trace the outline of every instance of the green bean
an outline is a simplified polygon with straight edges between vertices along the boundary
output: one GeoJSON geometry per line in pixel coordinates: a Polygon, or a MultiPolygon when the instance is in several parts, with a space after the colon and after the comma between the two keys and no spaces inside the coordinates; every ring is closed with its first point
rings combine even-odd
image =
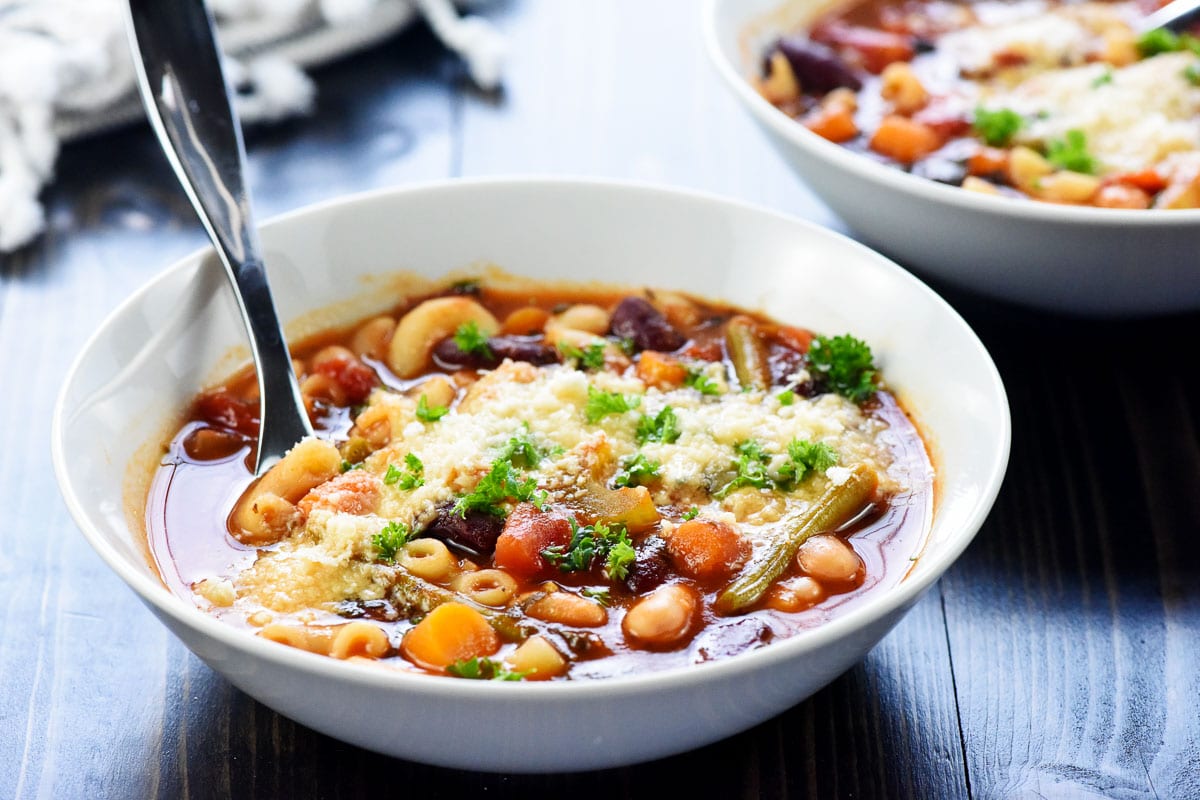
{"type": "Polygon", "coordinates": [[[761,391],[767,390],[771,385],[771,377],[768,346],[759,333],[757,324],[748,317],[739,315],[732,318],[726,326],[725,335],[728,354],[739,382],[743,387],[748,386],[761,391]]]}
{"type": "Polygon", "coordinates": [[[444,588],[418,577],[401,568],[397,568],[395,581],[390,590],[391,600],[405,616],[425,615],[438,606],[450,602],[456,602],[470,607],[481,614],[499,635],[507,641],[518,642],[523,641],[535,631],[534,627],[521,624],[519,620],[509,613],[482,605],[460,594],[444,588]]]}
{"type": "Polygon", "coordinates": [[[846,481],[838,485],[831,484],[811,506],[788,514],[779,523],[782,534],[764,556],[750,563],[734,581],[720,593],[714,604],[716,612],[723,615],[731,615],[743,612],[758,602],[795,557],[801,545],[812,536],[834,530],[852,518],[870,501],[878,486],[878,477],[872,469],[860,463],[854,467],[846,481]]]}

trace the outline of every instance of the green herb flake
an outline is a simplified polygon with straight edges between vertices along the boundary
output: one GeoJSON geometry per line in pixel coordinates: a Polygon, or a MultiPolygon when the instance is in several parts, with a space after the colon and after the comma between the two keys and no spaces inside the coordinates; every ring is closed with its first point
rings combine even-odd
{"type": "Polygon", "coordinates": [[[972,125],[975,132],[990,146],[999,147],[1007,146],[1016,134],[1024,125],[1024,120],[1021,115],[1010,109],[988,110],[979,106],[975,111],[972,125]]]}
{"type": "Polygon", "coordinates": [[[589,384],[587,391],[587,402],[585,408],[585,415],[588,422],[594,424],[607,415],[624,413],[640,405],[641,397],[637,395],[626,396],[616,392],[605,392],[597,389],[589,384]]]}
{"type": "Polygon", "coordinates": [[[793,390],[788,389],[780,392],[775,396],[781,407],[794,405],[796,395],[793,390]]]}
{"type": "Polygon", "coordinates": [[[614,485],[619,488],[629,487],[647,484],[658,476],[661,466],[660,462],[647,458],[642,452],[622,462],[621,467],[614,480],[614,485]]]}
{"type": "Polygon", "coordinates": [[[1193,86],[1200,86],[1200,62],[1193,62],[1184,69],[1181,74],[1186,81],[1193,86]]]}
{"type": "Polygon", "coordinates": [[[607,607],[611,606],[611,591],[606,587],[583,587],[580,591],[581,595],[594,600],[602,606],[607,607]]]}
{"type": "Polygon", "coordinates": [[[437,421],[447,414],[449,410],[448,406],[429,406],[426,395],[422,394],[419,399],[415,414],[418,420],[429,423],[437,421]]]}
{"type": "Polygon", "coordinates": [[[1077,129],[1072,129],[1067,131],[1064,139],[1050,139],[1046,145],[1046,159],[1053,165],[1061,169],[1084,174],[1094,174],[1097,170],[1097,164],[1094,158],[1087,150],[1087,142],[1085,133],[1077,129]]]}
{"type": "Polygon", "coordinates": [[[670,444],[675,442],[679,439],[681,432],[678,427],[678,420],[674,410],[671,406],[667,405],[655,416],[642,415],[637,425],[635,437],[639,445],[652,441],[670,444]]]}
{"type": "Polygon", "coordinates": [[[580,572],[589,570],[597,560],[604,563],[609,579],[622,581],[628,574],[628,570],[637,557],[627,532],[623,526],[598,523],[581,527],[573,517],[569,521],[572,533],[571,541],[565,546],[557,545],[544,549],[540,555],[563,572],[580,572]]]}
{"type": "Polygon", "coordinates": [[[619,349],[626,355],[632,357],[637,351],[636,341],[630,337],[622,337],[616,340],[616,343],[619,349]]]}
{"type": "Polygon", "coordinates": [[[687,511],[683,513],[682,518],[685,521],[689,521],[695,519],[699,514],[699,510],[697,506],[691,506],[687,511]]]}
{"type": "Polygon", "coordinates": [[[474,320],[470,320],[459,325],[453,335],[453,339],[458,348],[464,353],[477,354],[487,359],[494,358],[493,353],[488,343],[488,336],[482,332],[474,320]]]}
{"type": "Polygon", "coordinates": [[[558,347],[564,358],[575,361],[578,365],[586,370],[596,371],[602,369],[605,365],[605,354],[606,346],[604,342],[596,342],[582,349],[565,342],[559,342],[558,347]]]}
{"type": "Polygon", "coordinates": [[[376,551],[376,561],[388,563],[394,563],[398,552],[414,537],[408,525],[397,521],[389,521],[381,531],[372,538],[372,544],[376,551]]]}
{"type": "Polygon", "coordinates": [[[523,423],[523,432],[509,439],[500,452],[498,458],[509,461],[515,466],[530,469],[537,469],[544,459],[563,454],[562,448],[557,446],[547,447],[541,447],[531,438],[528,423],[523,423]]]}
{"type": "Polygon", "coordinates": [[[406,469],[401,469],[394,464],[389,464],[382,481],[387,485],[394,485],[403,490],[410,491],[424,485],[423,464],[419,457],[412,453],[408,453],[404,458],[406,469]]]}
{"type": "Polygon", "coordinates": [[[826,443],[814,443],[806,440],[794,439],[788,444],[788,460],[779,468],[777,482],[782,488],[791,488],[801,483],[811,474],[824,471],[838,462],[838,453],[826,443]]]}
{"type": "Polygon", "coordinates": [[[1200,39],[1188,34],[1177,34],[1165,28],[1156,28],[1144,33],[1138,38],[1136,45],[1140,54],[1144,58],[1150,58],[1159,54],[1189,50],[1193,52],[1200,52],[1200,39]]]}
{"type": "Polygon", "coordinates": [[[860,404],[874,395],[876,388],[874,381],[877,372],[869,346],[862,341],[848,334],[832,337],[818,336],[813,340],[809,352],[809,366],[827,389],[860,404]]]}
{"type": "Polygon", "coordinates": [[[528,673],[510,670],[502,662],[484,657],[472,657],[474,658],[454,662],[445,668],[448,674],[455,677],[474,680],[513,681],[518,681],[524,679],[528,673]]]}
{"type": "Polygon", "coordinates": [[[760,489],[775,489],[774,482],[767,472],[766,467],[771,457],[764,451],[759,443],[753,440],[747,440],[737,445],[738,460],[731,467],[736,473],[734,479],[712,495],[715,499],[721,499],[737,489],[749,486],[760,489]]]}
{"type": "Polygon", "coordinates": [[[716,395],[720,394],[720,388],[718,383],[712,379],[708,377],[701,371],[697,369],[689,369],[684,381],[685,385],[697,390],[703,395],[716,395]]]}
{"type": "Polygon", "coordinates": [[[459,497],[452,510],[462,518],[472,511],[482,511],[497,517],[504,517],[507,513],[502,504],[509,499],[518,502],[532,502],[540,508],[545,501],[546,493],[537,489],[537,480],[531,477],[526,478],[519,470],[515,469],[509,460],[501,458],[494,461],[488,474],[481,478],[472,491],[459,497]]]}
{"type": "Polygon", "coordinates": [[[1114,78],[1114,73],[1111,67],[1106,66],[1103,72],[1091,82],[1091,88],[1095,89],[1112,83],[1114,78]]]}

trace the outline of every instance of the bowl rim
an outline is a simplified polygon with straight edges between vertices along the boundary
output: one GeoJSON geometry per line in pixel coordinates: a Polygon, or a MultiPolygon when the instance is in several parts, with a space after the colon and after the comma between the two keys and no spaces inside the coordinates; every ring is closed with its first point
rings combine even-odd
{"type": "MultiPolygon", "coordinates": [[[[498,689],[488,681],[462,681],[339,660],[271,642],[223,622],[172,593],[161,580],[145,569],[152,564],[135,565],[108,543],[97,525],[91,520],[73,486],[64,439],[66,414],[71,387],[110,327],[156,288],[215,254],[211,247],[202,247],[172,262],[113,309],[87,340],[67,371],[53,408],[50,445],[55,476],[67,509],[92,548],[161,620],[167,618],[227,647],[280,668],[304,671],[314,676],[397,694],[414,691],[440,698],[453,697],[495,701],[532,694],[546,701],[567,701],[595,696],[636,695],[661,691],[664,683],[680,689],[759,671],[836,642],[912,605],[945,572],[972,541],[992,508],[1006,471],[1011,443],[1011,415],[1007,396],[997,368],[980,339],[954,308],[910,272],[864,245],[817,224],[758,205],[702,191],[643,182],[590,177],[503,175],[474,178],[442,179],[336,197],[276,215],[259,226],[263,233],[296,219],[392,197],[436,193],[545,189],[654,196],[670,203],[693,203],[771,218],[800,230],[802,236],[832,239],[882,269],[939,305],[984,365],[989,391],[1002,413],[990,433],[996,453],[982,471],[981,490],[969,514],[933,553],[920,557],[928,566],[874,597],[812,629],[801,631],[769,646],[704,664],[691,664],[645,673],[576,681],[518,682],[498,689]]],[[[138,536],[125,516],[125,527],[138,536]]]]}
{"type": "MultiPolygon", "coordinates": [[[[1200,223],[1200,209],[1116,209],[1059,204],[984,194],[936,182],[872,160],[817,135],[770,103],[753,89],[746,77],[726,55],[721,37],[729,32],[718,28],[718,17],[722,9],[736,5],[740,0],[704,0],[701,12],[702,33],[710,62],[746,108],[765,126],[813,158],[823,160],[862,179],[883,184],[887,188],[945,206],[958,206],[980,214],[992,214],[1011,217],[1020,222],[1077,226],[1104,226],[1193,227],[1200,223]]],[[[786,0],[776,0],[776,6],[786,5],[786,0]]]]}

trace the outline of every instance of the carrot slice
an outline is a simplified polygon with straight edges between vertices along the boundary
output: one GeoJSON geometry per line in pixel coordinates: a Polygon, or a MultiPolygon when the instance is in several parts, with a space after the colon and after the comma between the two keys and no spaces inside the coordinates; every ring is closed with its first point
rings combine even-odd
{"type": "Polygon", "coordinates": [[[499,637],[481,614],[462,603],[449,602],[435,608],[419,623],[404,636],[400,649],[405,658],[423,668],[440,672],[453,663],[473,658],[489,656],[497,652],[500,646],[499,637]]]}
{"type": "Polygon", "coordinates": [[[912,163],[938,149],[941,145],[941,139],[933,129],[929,126],[898,115],[890,115],[883,118],[870,141],[870,147],[877,152],[903,163],[912,163]]]}

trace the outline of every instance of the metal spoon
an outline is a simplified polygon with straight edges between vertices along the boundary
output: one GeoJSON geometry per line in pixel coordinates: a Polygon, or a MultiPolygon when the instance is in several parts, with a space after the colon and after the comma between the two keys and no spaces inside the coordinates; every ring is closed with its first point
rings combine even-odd
{"type": "Polygon", "coordinates": [[[1144,32],[1158,28],[1166,28],[1177,32],[1181,32],[1190,26],[1200,14],[1200,0],[1175,0],[1140,20],[1137,27],[1139,32],[1144,32]]]}
{"type": "Polygon", "coordinates": [[[142,100],[156,135],[227,271],[248,334],[260,388],[260,430],[255,472],[260,475],[302,438],[312,433],[268,283],[243,175],[245,156],[241,131],[222,68],[212,17],[203,0],[129,0],[128,27],[142,100]]]}

